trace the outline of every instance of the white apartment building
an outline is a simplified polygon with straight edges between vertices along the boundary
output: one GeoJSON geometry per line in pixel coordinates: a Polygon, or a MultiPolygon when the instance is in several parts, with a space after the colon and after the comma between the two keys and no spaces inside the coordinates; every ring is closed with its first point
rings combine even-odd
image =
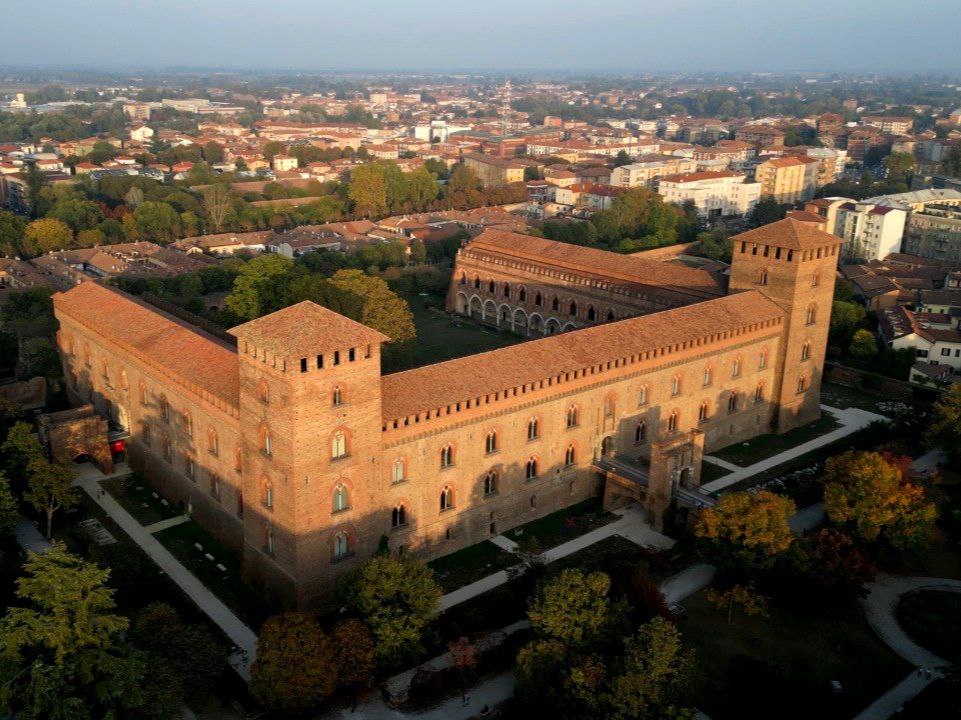
{"type": "Polygon", "coordinates": [[[961,371],[961,333],[952,326],[949,317],[913,312],[901,306],[884,310],[879,318],[879,330],[882,338],[892,349],[913,348],[918,362],[951,366],[956,373],[961,371]]]}
{"type": "Polygon", "coordinates": [[[747,215],[758,201],[761,195],[761,184],[755,182],[747,183],[745,175],[731,171],[703,171],[662,176],[657,183],[658,193],[664,197],[665,201],[680,204],[690,201],[696,206],[699,217],[712,218],[736,215],[747,215]]]}
{"type": "Polygon", "coordinates": [[[845,240],[842,250],[843,256],[848,260],[866,261],[882,259],[891,253],[900,252],[907,214],[903,209],[866,202],[848,202],[837,207],[834,233],[845,240]]]}
{"type": "Polygon", "coordinates": [[[653,155],[639,161],[612,169],[610,184],[615,187],[625,187],[652,186],[655,179],[668,175],[691,173],[697,169],[697,164],[695,160],[679,156],[653,155]]]}

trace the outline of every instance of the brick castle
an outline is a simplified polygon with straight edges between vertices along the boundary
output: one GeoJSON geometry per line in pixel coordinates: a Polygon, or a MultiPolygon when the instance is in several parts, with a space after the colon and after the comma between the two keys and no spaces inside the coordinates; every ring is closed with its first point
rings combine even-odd
{"type": "Polygon", "coordinates": [[[392,374],[380,374],[382,334],[307,301],[233,328],[236,346],[118,290],[89,281],[53,298],[60,327],[58,338],[71,402],[88,404],[130,433],[127,448],[131,464],[168,497],[182,503],[206,529],[242,553],[247,577],[274,590],[283,601],[304,607],[325,596],[336,578],[372,554],[385,536],[392,551],[429,559],[446,554],[592,496],[602,494],[608,507],[635,500],[648,508],[655,523],[697,501],[701,453],[772,431],[783,432],[819,417],[819,393],[840,239],[790,218],[737,236],[728,284],[701,270],[490,229],[464,245],[456,259],[447,310],[538,338],[514,346],[392,374]]]}

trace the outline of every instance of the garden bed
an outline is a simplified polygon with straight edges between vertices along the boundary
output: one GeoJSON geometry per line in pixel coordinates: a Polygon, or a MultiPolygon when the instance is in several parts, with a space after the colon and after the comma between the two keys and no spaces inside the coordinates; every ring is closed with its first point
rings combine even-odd
{"type": "Polygon", "coordinates": [[[604,509],[599,498],[592,498],[555,512],[508,531],[505,536],[518,543],[522,550],[542,552],[557,546],[616,520],[618,516],[604,509]]]}
{"type": "Polygon", "coordinates": [[[432,561],[427,564],[435,573],[435,578],[446,594],[517,563],[517,557],[506,551],[489,541],[484,541],[432,561]]]}

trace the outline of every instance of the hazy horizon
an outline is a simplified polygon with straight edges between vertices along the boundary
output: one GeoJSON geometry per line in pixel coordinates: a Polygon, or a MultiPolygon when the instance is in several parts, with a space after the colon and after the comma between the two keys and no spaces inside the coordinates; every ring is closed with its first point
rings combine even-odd
{"type": "Polygon", "coordinates": [[[678,0],[670,5],[642,0],[595,0],[591,3],[491,0],[482,6],[465,8],[426,0],[360,0],[352,4],[329,6],[306,0],[281,0],[271,3],[249,0],[99,0],[85,5],[72,0],[49,0],[43,3],[8,0],[2,14],[8,29],[0,46],[0,66],[165,70],[173,68],[417,72],[488,72],[521,71],[563,73],[712,72],[835,73],[952,73],[961,69],[961,55],[952,51],[961,32],[961,15],[956,0],[935,0],[908,6],[889,0],[810,0],[802,5],[775,0],[743,0],[728,7],[702,0],[678,0]]]}

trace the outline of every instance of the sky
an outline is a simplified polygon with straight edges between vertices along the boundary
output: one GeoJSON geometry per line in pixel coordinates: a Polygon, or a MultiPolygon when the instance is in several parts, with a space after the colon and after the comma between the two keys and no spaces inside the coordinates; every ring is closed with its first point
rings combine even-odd
{"type": "Polygon", "coordinates": [[[170,67],[334,70],[528,70],[625,72],[920,72],[961,70],[961,3],[957,0],[589,0],[251,0],[0,0],[0,65],[81,67],[124,70],[137,68],[164,69],[170,67]]]}

